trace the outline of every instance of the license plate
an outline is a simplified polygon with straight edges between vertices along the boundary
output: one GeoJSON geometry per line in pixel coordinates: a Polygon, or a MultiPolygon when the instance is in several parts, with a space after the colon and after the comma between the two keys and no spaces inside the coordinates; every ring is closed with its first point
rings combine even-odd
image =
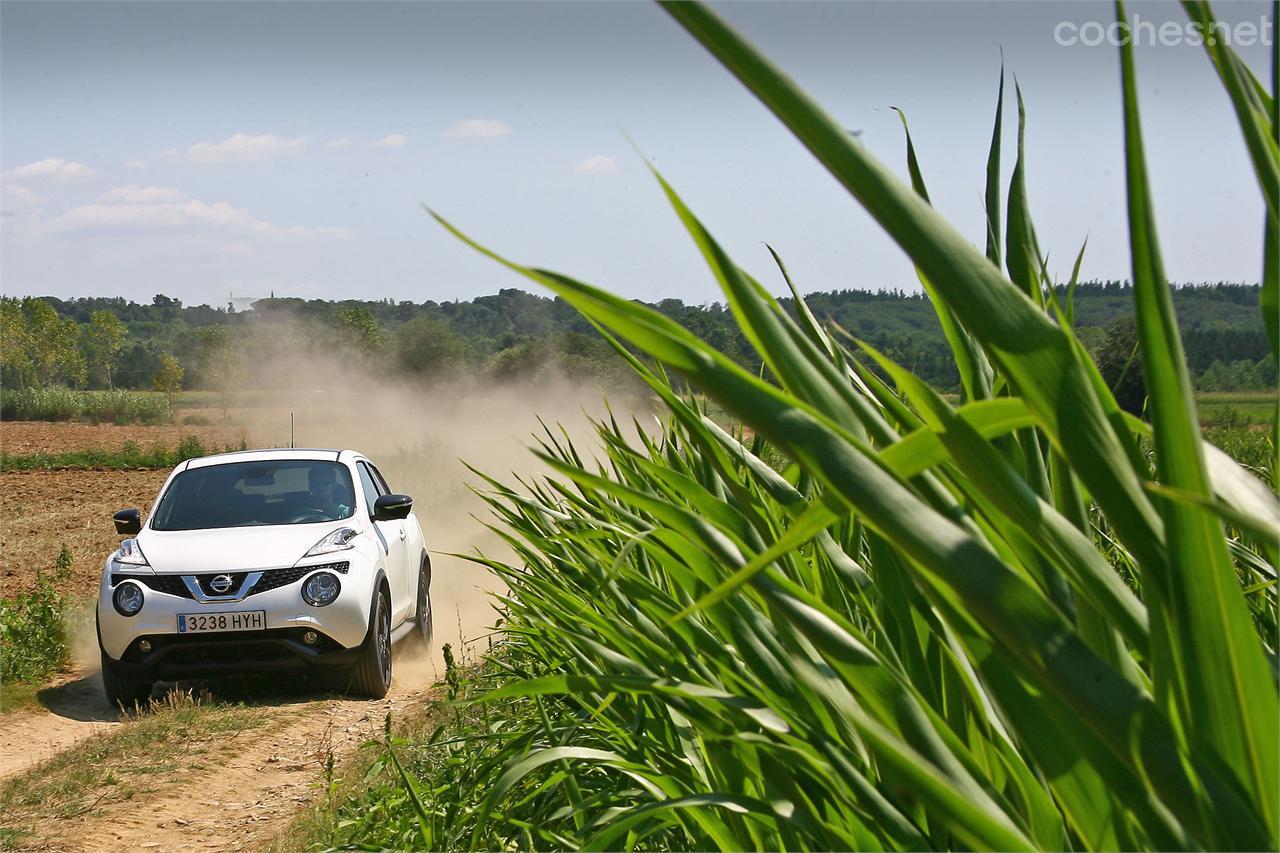
{"type": "Polygon", "coordinates": [[[244,612],[227,612],[200,614],[178,614],[178,633],[206,633],[230,631],[262,630],[266,629],[265,618],[265,611],[248,611],[244,612]]]}

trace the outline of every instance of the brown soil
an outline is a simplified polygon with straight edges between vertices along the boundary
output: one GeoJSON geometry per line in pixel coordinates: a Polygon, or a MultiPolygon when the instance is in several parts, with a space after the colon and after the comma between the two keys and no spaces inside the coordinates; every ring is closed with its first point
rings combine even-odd
{"type": "Polygon", "coordinates": [[[118,713],[107,702],[101,688],[97,672],[78,671],[62,677],[40,691],[39,698],[43,707],[33,710],[16,712],[0,718],[0,779],[19,773],[45,760],[90,735],[110,729],[118,723],[118,713]]]}
{"type": "MultiPolygon", "coordinates": [[[[19,842],[23,849],[88,852],[125,850],[262,850],[289,825],[299,810],[324,792],[323,780],[330,753],[337,765],[353,756],[361,744],[379,737],[388,711],[396,718],[426,703],[431,697],[429,670],[400,654],[391,694],[377,701],[283,692],[260,697],[270,718],[262,726],[222,736],[217,746],[218,761],[193,767],[191,772],[156,780],[157,788],[122,801],[109,801],[73,818],[39,822],[36,836],[24,835],[19,842]]],[[[48,710],[6,717],[0,727],[0,757],[19,754],[31,744],[48,745],[36,754],[1,765],[0,778],[27,768],[91,733],[121,724],[102,696],[97,672],[81,672],[73,682],[75,695],[48,701],[49,693],[41,694],[48,710]]]]}
{"type": "Polygon", "coordinates": [[[52,569],[63,543],[72,551],[73,563],[71,578],[62,583],[63,592],[81,596],[94,595],[104,558],[118,546],[120,538],[113,529],[112,514],[121,508],[136,507],[148,512],[169,470],[116,471],[54,471],[10,472],[0,474],[0,583],[0,596],[8,597],[32,587],[38,571],[52,569]]]}
{"type": "Polygon", "coordinates": [[[158,444],[170,448],[175,447],[184,437],[195,436],[206,446],[220,449],[227,445],[238,446],[242,440],[250,440],[244,427],[232,425],[196,426],[192,425],[125,425],[58,422],[11,421],[0,423],[0,449],[10,455],[24,455],[42,452],[49,453],[70,452],[80,450],[118,450],[127,442],[132,442],[145,450],[158,444]]]}

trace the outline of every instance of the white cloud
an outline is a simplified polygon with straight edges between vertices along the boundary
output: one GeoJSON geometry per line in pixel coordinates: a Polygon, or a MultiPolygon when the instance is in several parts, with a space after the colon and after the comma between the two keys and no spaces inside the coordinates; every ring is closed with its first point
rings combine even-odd
{"type": "Polygon", "coordinates": [[[149,167],[147,160],[139,158],[141,159],[133,159],[125,161],[124,165],[128,169],[134,171],[146,171],[149,167]]]}
{"type": "Polygon", "coordinates": [[[614,157],[603,155],[596,155],[579,162],[574,168],[574,173],[581,175],[594,175],[611,174],[618,171],[618,164],[614,157]]]}
{"type": "Polygon", "coordinates": [[[298,152],[306,148],[310,140],[306,137],[287,139],[270,133],[255,135],[237,133],[218,143],[202,142],[190,146],[185,153],[185,159],[193,163],[205,165],[209,164],[255,162],[285,154],[298,152]]]}
{"type": "Polygon", "coordinates": [[[68,161],[59,157],[51,157],[14,168],[3,173],[4,180],[19,180],[48,179],[58,181],[71,181],[93,177],[97,173],[85,164],[74,161],[68,161]]]}
{"type": "Polygon", "coordinates": [[[77,206],[48,221],[45,227],[49,233],[66,233],[94,229],[137,229],[157,231],[210,230],[232,234],[252,235],[272,237],[349,236],[351,232],[338,228],[313,229],[301,226],[284,226],[257,218],[244,208],[238,208],[227,202],[206,203],[173,188],[131,185],[110,190],[95,203],[77,206]]]}
{"type": "Polygon", "coordinates": [[[407,135],[399,133],[394,133],[368,144],[370,148],[381,148],[400,147],[405,145],[410,141],[407,135]]]}
{"type": "Polygon", "coordinates": [[[236,242],[221,245],[217,250],[218,254],[229,257],[240,258],[244,258],[251,257],[256,254],[256,248],[246,243],[236,242]]]}
{"type": "Polygon", "coordinates": [[[494,138],[512,134],[513,130],[510,126],[498,120],[476,118],[456,122],[444,131],[443,135],[448,138],[494,138]]]}
{"type": "Polygon", "coordinates": [[[350,147],[353,143],[352,139],[349,137],[342,137],[330,141],[324,144],[324,147],[328,149],[338,149],[350,147]]]}
{"type": "Polygon", "coordinates": [[[99,201],[106,202],[118,202],[128,204],[145,204],[169,202],[180,202],[189,200],[189,196],[174,188],[132,185],[113,188],[99,196],[99,201]]]}
{"type": "Polygon", "coordinates": [[[28,188],[16,185],[8,184],[3,184],[3,196],[5,201],[24,206],[38,206],[44,203],[44,199],[36,193],[28,188]]]}

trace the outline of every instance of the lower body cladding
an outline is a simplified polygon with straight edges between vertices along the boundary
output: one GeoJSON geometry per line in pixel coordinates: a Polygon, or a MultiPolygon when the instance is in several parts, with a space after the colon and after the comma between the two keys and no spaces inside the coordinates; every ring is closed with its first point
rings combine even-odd
{"type": "Polygon", "coordinates": [[[149,681],[167,681],[278,670],[345,669],[355,665],[363,651],[359,648],[345,648],[326,635],[310,628],[286,628],[212,634],[164,634],[139,637],[129,645],[114,667],[120,677],[149,681]]]}
{"type": "Polygon", "coordinates": [[[307,575],[293,583],[233,600],[201,601],[189,594],[175,594],[171,576],[103,572],[97,609],[99,639],[104,655],[114,661],[120,677],[161,680],[276,669],[348,667],[358,660],[368,629],[376,574],[357,564],[339,576],[341,589],[332,603],[319,607],[308,604],[300,594],[307,575]],[[133,617],[119,613],[111,601],[117,585],[133,581],[142,588],[142,607],[133,617]]]}

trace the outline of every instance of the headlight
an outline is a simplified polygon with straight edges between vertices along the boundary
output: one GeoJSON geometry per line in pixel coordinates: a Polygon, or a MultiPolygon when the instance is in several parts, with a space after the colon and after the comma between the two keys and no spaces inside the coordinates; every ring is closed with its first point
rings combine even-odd
{"type": "Polygon", "coordinates": [[[149,564],[142,552],[136,539],[132,538],[122,540],[120,544],[120,549],[114,561],[120,564],[134,566],[148,566],[149,564]]]}
{"type": "Polygon", "coordinates": [[[303,555],[304,559],[310,557],[351,549],[355,547],[350,541],[359,534],[355,529],[348,527],[341,527],[331,532],[322,538],[303,555]]]}
{"type": "Polygon", "coordinates": [[[302,588],[302,596],[307,603],[316,607],[322,607],[334,602],[340,591],[340,583],[337,576],[328,572],[318,572],[307,579],[302,588]]]}
{"type": "Polygon", "coordinates": [[[144,601],[143,589],[138,584],[126,581],[117,586],[112,597],[114,608],[122,615],[128,617],[135,616],[142,608],[144,601]]]}

